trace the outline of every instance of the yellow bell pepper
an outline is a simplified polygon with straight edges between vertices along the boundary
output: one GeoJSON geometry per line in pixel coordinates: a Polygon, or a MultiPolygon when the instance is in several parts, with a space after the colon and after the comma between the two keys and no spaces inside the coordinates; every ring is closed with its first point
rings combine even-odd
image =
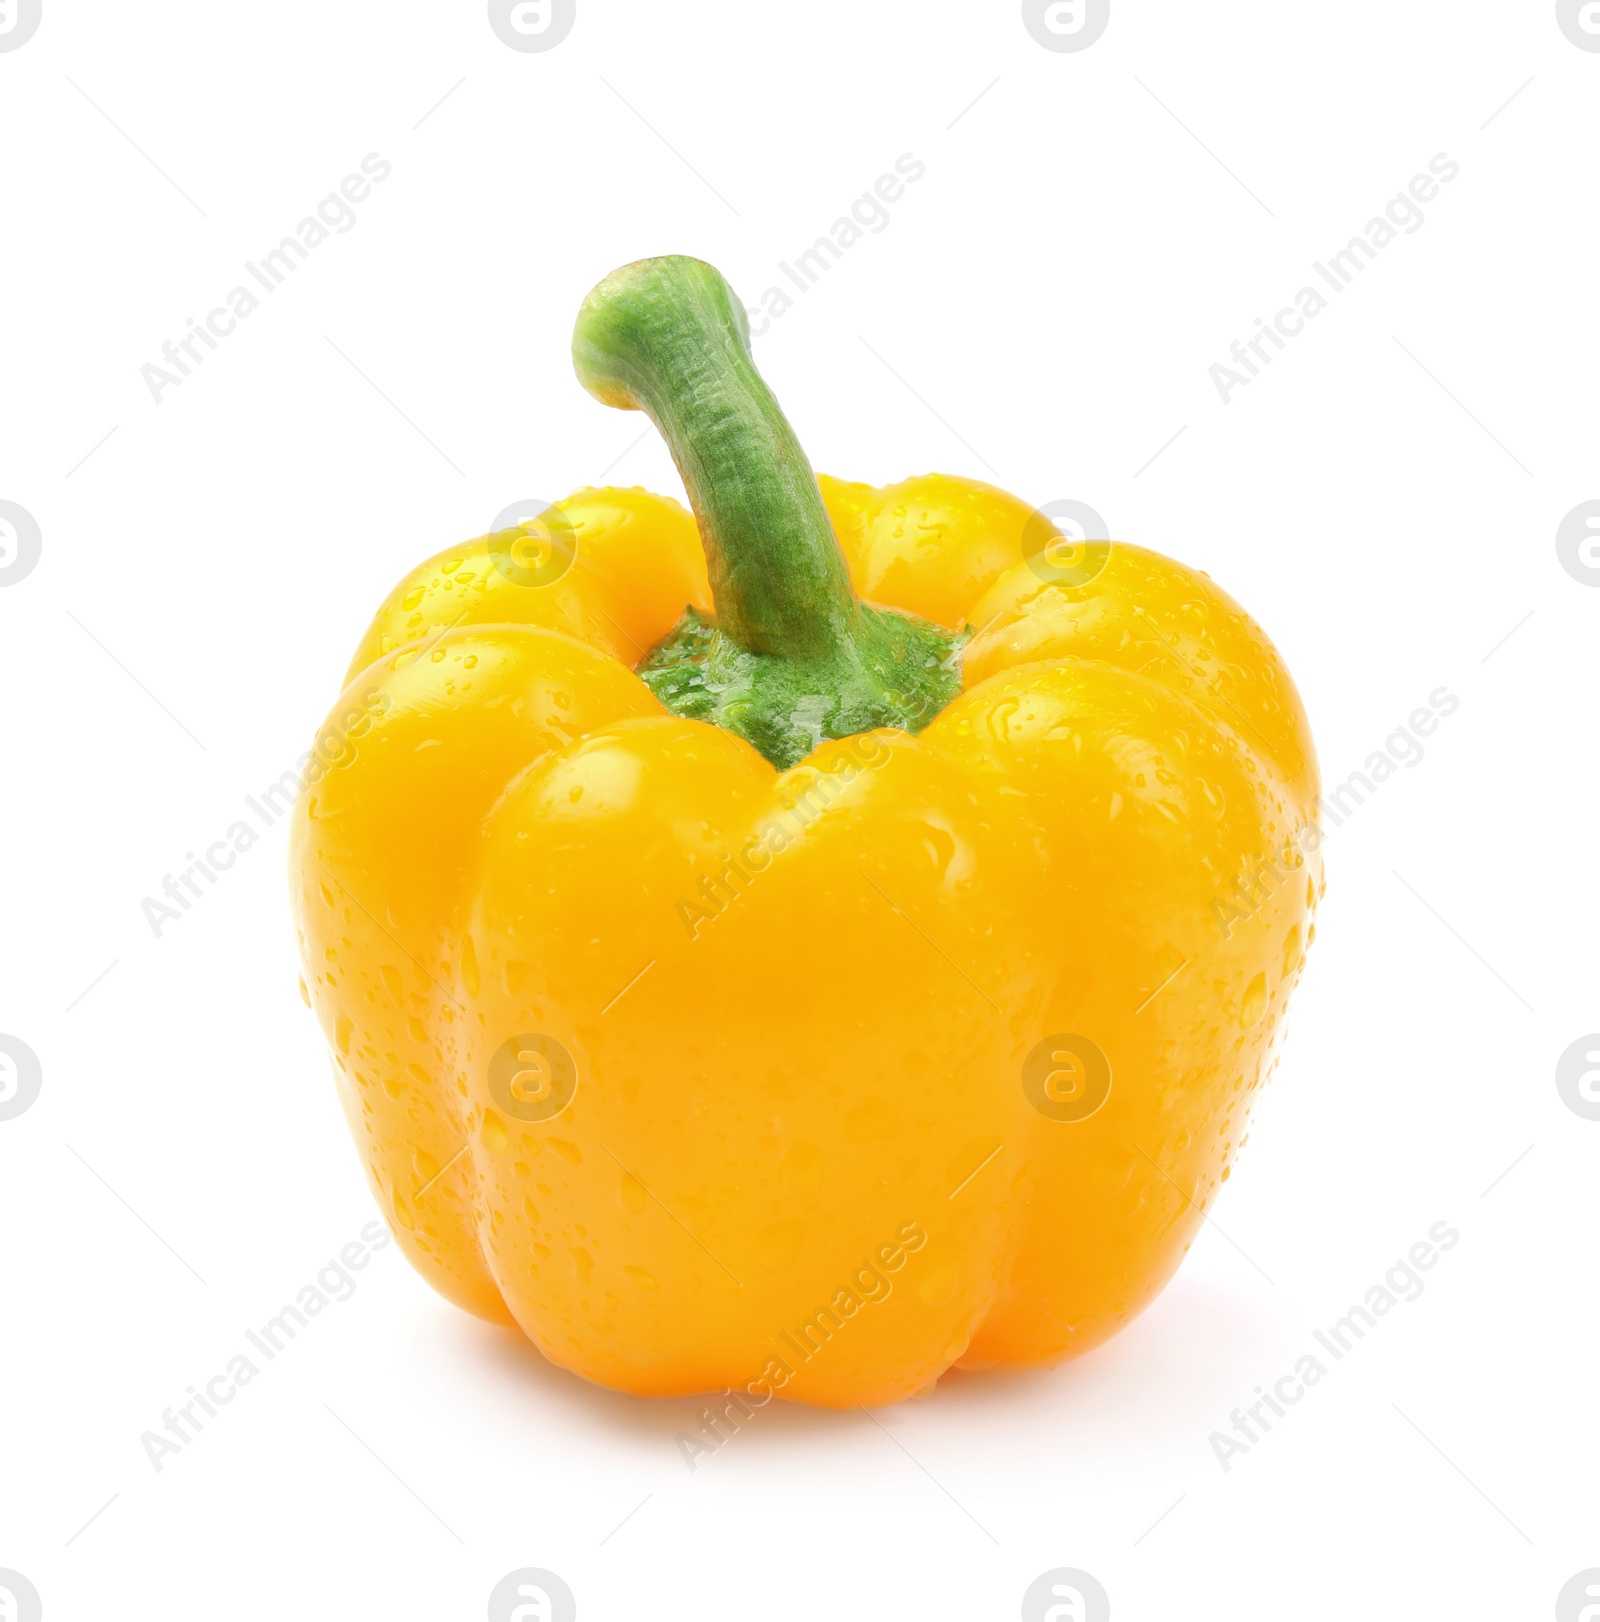
{"type": "Polygon", "coordinates": [[[711,266],[675,257],[626,266],[590,293],[574,341],[580,379],[606,404],[647,410],[671,446],[695,512],[641,490],[584,489],[530,523],[445,550],[395,586],[358,648],[295,813],[291,878],[308,995],[331,1045],[340,1093],[376,1195],[411,1263],[453,1303],[522,1330],[552,1361],[606,1386],[649,1395],[731,1389],[744,1408],[781,1397],[830,1406],[883,1404],[926,1390],[946,1369],[1048,1364],[1101,1343],[1150,1301],[1180,1263],[1240,1146],[1313,932],[1317,771],[1305,713],[1280,656],[1254,621],[1203,574],[1131,544],[1071,543],[1021,500],[976,481],[928,474],[882,490],[816,478],[750,358],[743,309],[711,266]]]}

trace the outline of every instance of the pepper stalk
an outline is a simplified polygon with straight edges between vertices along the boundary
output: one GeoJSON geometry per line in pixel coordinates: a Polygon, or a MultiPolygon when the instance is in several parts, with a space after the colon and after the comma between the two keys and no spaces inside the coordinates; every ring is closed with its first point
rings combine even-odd
{"type": "Polygon", "coordinates": [[[716,616],[710,621],[691,608],[637,670],[669,711],[734,730],[782,770],[800,761],[822,741],[886,726],[918,731],[960,691],[959,651],[966,634],[858,600],[812,468],[783,412],[752,361],[746,312],[718,271],[696,258],[672,256],[635,262],[609,275],[588,294],[577,318],[572,352],[579,381],[605,405],[645,411],[667,442],[695,513],[708,565],[716,616]]]}

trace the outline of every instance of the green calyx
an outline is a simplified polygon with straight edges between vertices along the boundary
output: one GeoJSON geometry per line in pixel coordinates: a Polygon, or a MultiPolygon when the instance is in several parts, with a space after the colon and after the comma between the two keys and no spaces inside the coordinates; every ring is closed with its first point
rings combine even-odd
{"type": "Polygon", "coordinates": [[[745,311],[716,269],[690,257],[672,256],[636,262],[613,273],[590,292],[579,313],[573,340],[574,365],[581,383],[606,405],[646,411],[666,441],[688,492],[705,549],[716,612],[714,623],[692,609],[636,669],[664,706],[678,715],[719,725],[742,736],[781,770],[799,762],[821,742],[887,726],[917,732],[960,691],[959,651],[966,637],[916,617],[863,604],[856,598],[812,469],[779,406],[752,363],[745,311]]]}

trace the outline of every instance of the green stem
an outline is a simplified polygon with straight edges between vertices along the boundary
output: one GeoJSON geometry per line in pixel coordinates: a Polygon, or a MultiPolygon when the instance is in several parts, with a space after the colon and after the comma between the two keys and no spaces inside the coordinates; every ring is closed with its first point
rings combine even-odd
{"type": "Polygon", "coordinates": [[[780,406],[751,361],[746,313],[719,272],[703,261],[678,256],[638,261],[611,274],[587,296],[577,320],[572,353],[580,382],[607,405],[644,410],[663,434],[699,522],[720,627],[749,652],[784,656],[835,650],[847,637],[858,604],[812,469],[780,406]]]}
{"type": "Polygon", "coordinates": [[[669,710],[735,730],[782,769],[805,757],[819,742],[885,726],[918,730],[959,690],[958,637],[915,617],[859,603],[809,462],[770,390],[753,366],[745,309],[716,269],[692,258],[674,256],[636,262],[613,273],[591,291],[579,312],[573,340],[574,365],[581,383],[606,405],[646,411],[668,444],[697,517],[716,609],[715,625],[690,610],[672,634],[646,657],[638,672],[669,710]]]}

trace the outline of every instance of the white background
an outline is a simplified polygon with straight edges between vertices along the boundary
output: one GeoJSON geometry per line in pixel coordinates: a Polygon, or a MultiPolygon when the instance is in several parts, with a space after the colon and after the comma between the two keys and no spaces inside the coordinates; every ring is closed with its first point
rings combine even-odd
{"type": "Polygon", "coordinates": [[[1116,0],[1105,36],[1081,54],[1041,49],[1011,4],[581,0],[571,36],[547,54],[507,49],[476,4],[45,4],[39,34],[0,62],[0,493],[39,521],[42,561],[0,596],[4,840],[0,1026],[40,1055],[42,1095],[0,1131],[0,1564],[30,1577],[50,1618],[478,1617],[506,1571],[540,1565],[567,1580],[583,1618],[1015,1617],[1029,1582],[1057,1565],[1093,1572],[1125,1618],[1548,1617],[1563,1583],[1600,1560],[1594,1198],[1600,1131],[1557,1097],[1556,1058],[1597,1026],[1594,654],[1600,595],[1562,571],[1553,540],[1563,514],[1596,496],[1595,184],[1600,60],[1563,37],[1550,4],[1116,0]],[[407,568],[520,500],[609,479],[682,494],[660,442],[580,391],[567,349],[585,289],[628,259],[679,251],[714,261],[749,302],[907,151],[928,171],[755,350],[819,469],[877,483],[936,468],[1098,508],[1114,533],[1207,569],[1269,628],[1301,685],[1330,784],[1348,777],[1441,685],[1461,707],[1327,842],[1329,886],[1281,1066],[1226,1195],[1175,1283],[1120,1339],[1055,1372],[948,1379],[933,1397],[867,1418],[775,1406],[692,1474],[671,1440],[699,1407],[594,1390],[435,1297],[392,1249],[159,1475],[139,1441],[376,1215],[336,1104],[319,1031],[298,997],[280,825],[159,940],[139,906],[300,756],[379,598],[407,568]],[[1460,1244],[1261,1444],[1223,1471],[1208,1439],[1441,1219],[1460,1244]],[[1461,173],[1268,370],[1224,406],[1207,373],[1441,151],[1461,173]],[[194,375],[155,404],[139,373],[373,151],[394,173],[194,375]]]}

